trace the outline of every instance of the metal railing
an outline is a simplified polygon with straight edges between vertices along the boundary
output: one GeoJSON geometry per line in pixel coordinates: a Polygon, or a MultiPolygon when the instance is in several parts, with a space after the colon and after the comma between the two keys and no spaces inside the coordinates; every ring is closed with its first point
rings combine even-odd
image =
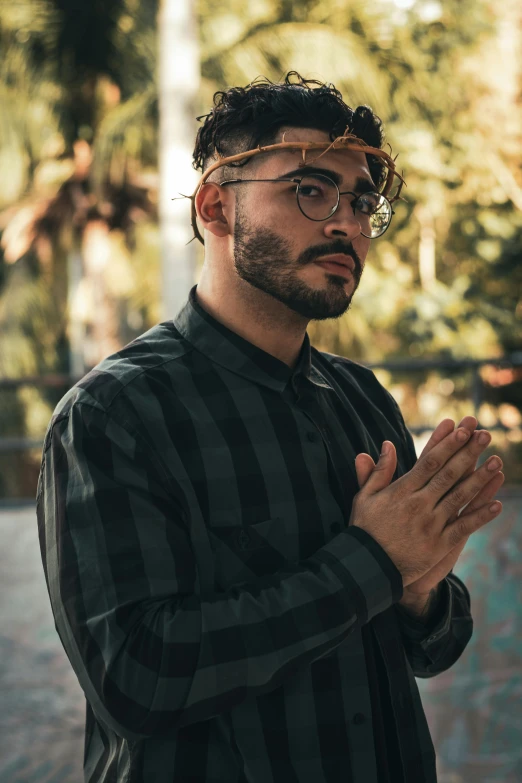
{"type": "MultiPolygon", "coordinates": [[[[522,351],[498,357],[487,359],[454,359],[450,358],[418,359],[405,358],[381,362],[366,362],[357,360],[359,364],[372,369],[382,369],[392,372],[406,371],[415,372],[431,369],[440,369],[459,374],[472,370],[471,394],[474,416],[479,420],[478,413],[482,400],[483,383],[479,374],[480,368],[488,364],[502,369],[511,369],[522,365],[522,351]]],[[[34,387],[63,388],[65,392],[84,376],[74,377],[63,374],[50,374],[43,376],[29,376],[22,378],[0,379],[0,395],[3,390],[19,388],[20,386],[29,385],[34,387]]],[[[0,437],[0,453],[14,452],[43,446],[44,434],[41,439],[18,437],[0,437]]],[[[432,425],[407,426],[411,433],[417,435],[432,429],[432,425]]],[[[490,431],[500,430],[508,433],[510,428],[501,423],[486,427],[490,431]]],[[[483,428],[479,421],[478,427],[483,428]]]]}

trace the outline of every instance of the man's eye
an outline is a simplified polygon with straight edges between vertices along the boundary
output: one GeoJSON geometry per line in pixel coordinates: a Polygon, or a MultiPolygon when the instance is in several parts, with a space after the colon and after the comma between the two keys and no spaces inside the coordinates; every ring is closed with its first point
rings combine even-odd
{"type": "Polygon", "coordinates": [[[300,189],[301,194],[305,197],[312,197],[323,196],[322,191],[320,187],[314,186],[305,186],[300,189]],[[310,192],[315,190],[315,194],[310,192]]]}
{"type": "Polygon", "coordinates": [[[376,210],[378,208],[379,202],[374,194],[366,194],[359,197],[357,201],[357,208],[365,214],[373,214],[376,210]]]}

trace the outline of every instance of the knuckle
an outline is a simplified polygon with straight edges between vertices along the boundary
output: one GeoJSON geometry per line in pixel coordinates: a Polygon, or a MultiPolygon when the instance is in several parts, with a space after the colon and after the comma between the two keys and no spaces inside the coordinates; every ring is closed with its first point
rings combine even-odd
{"type": "Polygon", "coordinates": [[[447,498],[450,506],[460,508],[468,502],[469,498],[469,494],[462,485],[459,485],[447,498]]]}
{"type": "Polygon", "coordinates": [[[451,526],[449,532],[449,536],[450,544],[454,547],[467,535],[467,531],[466,524],[464,520],[457,519],[451,526]]]}
{"type": "Polygon", "coordinates": [[[427,454],[425,458],[424,463],[424,467],[427,472],[438,470],[441,464],[440,460],[431,454],[427,454]]]}
{"type": "Polygon", "coordinates": [[[491,480],[494,476],[494,474],[486,469],[487,470],[482,470],[476,471],[473,477],[472,487],[475,494],[479,491],[486,487],[486,486],[491,480]]]}
{"type": "MultiPolygon", "coordinates": [[[[481,507],[480,512],[480,516],[481,520],[485,520],[490,521],[492,512],[489,509],[493,501],[494,500],[489,500],[486,504],[481,507]]],[[[495,500],[497,500],[496,497],[495,500]]]]}
{"type": "Polygon", "coordinates": [[[440,472],[433,476],[430,482],[431,489],[438,493],[448,490],[448,485],[451,481],[448,481],[448,475],[446,471],[440,472]]]}
{"type": "Polygon", "coordinates": [[[452,485],[456,482],[459,477],[460,479],[460,474],[456,467],[457,466],[447,465],[442,473],[442,477],[441,481],[445,485],[449,483],[452,485]]]}

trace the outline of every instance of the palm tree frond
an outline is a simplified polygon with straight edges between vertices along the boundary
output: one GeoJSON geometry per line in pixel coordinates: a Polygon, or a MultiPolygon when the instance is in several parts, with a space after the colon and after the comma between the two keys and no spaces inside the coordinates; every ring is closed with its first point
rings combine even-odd
{"type": "Polygon", "coordinates": [[[116,187],[121,187],[132,163],[141,160],[151,164],[150,159],[154,154],[156,136],[153,129],[150,115],[157,105],[157,89],[155,84],[151,84],[146,90],[112,109],[99,124],[93,147],[92,179],[94,188],[98,192],[104,181],[116,187]]]}
{"type": "MultiPolygon", "coordinates": [[[[390,98],[387,80],[380,69],[378,62],[362,37],[348,29],[336,30],[325,25],[292,22],[269,28],[264,27],[228,52],[219,55],[225,83],[232,84],[251,82],[254,73],[264,75],[272,79],[279,79],[284,72],[294,69],[311,78],[318,78],[324,81],[333,82],[348,93],[352,102],[365,103],[378,107],[381,114],[390,111],[390,98]]],[[[207,74],[209,61],[204,64],[207,74]]]]}

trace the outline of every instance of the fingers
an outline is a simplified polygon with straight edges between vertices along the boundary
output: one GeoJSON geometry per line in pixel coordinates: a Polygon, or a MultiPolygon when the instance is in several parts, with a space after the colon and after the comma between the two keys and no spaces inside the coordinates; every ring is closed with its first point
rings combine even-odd
{"type": "MultiPolygon", "coordinates": [[[[445,486],[450,482],[450,489],[444,497],[440,498],[436,508],[442,508],[447,514],[452,514],[474,498],[502,467],[502,461],[496,455],[489,458],[479,469],[474,471],[472,475],[454,486],[455,478],[465,464],[463,461],[466,457],[466,453],[458,452],[442,469],[439,473],[429,484],[436,484],[427,491],[437,492],[437,485],[445,486]]],[[[469,459],[474,462],[482,450],[486,448],[488,444],[473,443],[473,439],[467,450],[469,459]]]]}
{"type": "Polygon", "coordinates": [[[406,475],[404,484],[407,489],[413,491],[423,489],[431,496],[434,502],[438,502],[443,495],[451,489],[469,467],[487,447],[491,437],[487,431],[483,430],[476,432],[470,437],[470,431],[465,428],[459,428],[447,436],[419,459],[412,470],[406,475]],[[478,442],[478,436],[484,434],[487,438],[487,442],[483,444],[478,442]],[[465,440],[458,439],[461,434],[465,440]]]}
{"type": "MultiPolygon", "coordinates": [[[[430,451],[433,447],[439,443],[455,429],[455,424],[453,420],[448,418],[440,422],[435,429],[420,455],[419,459],[426,453],[430,451]]],[[[461,421],[458,426],[460,428],[465,428],[472,432],[476,429],[478,422],[475,416],[467,415],[461,421]]]]}
{"type": "MultiPolygon", "coordinates": [[[[430,451],[433,447],[439,443],[452,432],[454,431],[455,425],[453,419],[444,419],[436,428],[423,450],[419,458],[430,451]]],[[[475,430],[478,422],[475,416],[467,415],[462,418],[458,425],[458,428],[467,428],[472,434],[475,430]]],[[[470,463],[461,477],[461,482],[469,476],[476,470],[477,465],[477,461],[470,463]]]]}
{"type": "MultiPolygon", "coordinates": [[[[488,484],[493,473],[487,469],[491,461],[489,461],[473,473],[473,475],[462,482],[450,492],[437,504],[436,508],[442,508],[446,515],[450,515],[474,499],[477,494],[482,491],[485,485],[488,484]]],[[[482,504],[475,501],[475,509],[482,504]]],[[[499,465],[495,472],[499,471],[502,465],[499,465]]]]}
{"type": "Polygon", "coordinates": [[[463,540],[476,531],[498,516],[502,510],[502,503],[497,502],[495,508],[491,502],[487,502],[478,509],[460,516],[453,522],[445,527],[442,536],[446,541],[448,548],[453,548],[463,540]]]}
{"type": "Polygon", "coordinates": [[[505,480],[505,476],[499,469],[499,472],[495,473],[488,483],[484,484],[476,495],[468,503],[465,508],[461,510],[460,516],[471,513],[480,509],[483,505],[491,502],[495,497],[500,488],[503,484],[505,480]]]}
{"type": "Polygon", "coordinates": [[[420,455],[419,460],[436,445],[439,443],[453,431],[455,425],[452,419],[444,419],[435,429],[420,455]]]}
{"type": "MultiPolygon", "coordinates": [[[[473,416],[469,415],[463,418],[459,424],[458,428],[464,427],[472,433],[475,431],[478,423],[477,419],[473,416]]],[[[477,466],[478,456],[477,459],[474,463],[472,461],[468,467],[465,471],[461,478],[461,481],[473,474],[477,466]]]]}
{"type": "Polygon", "coordinates": [[[377,492],[389,485],[396,469],[397,463],[397,455],[394,444],[390,441],[384,441],[380,456],[364,486],[364,491],[371,493],[377,492]],[[383,453],[385,445],[390,448],[387,454],[383,453]]]}
{"type": "Polygon", "coordinates": [[[478,422],[475,416],[470,415],[466,415],[457,426],[460,427],[465,427],[471,431],[473,431],[476,429],[478,422]]]}

